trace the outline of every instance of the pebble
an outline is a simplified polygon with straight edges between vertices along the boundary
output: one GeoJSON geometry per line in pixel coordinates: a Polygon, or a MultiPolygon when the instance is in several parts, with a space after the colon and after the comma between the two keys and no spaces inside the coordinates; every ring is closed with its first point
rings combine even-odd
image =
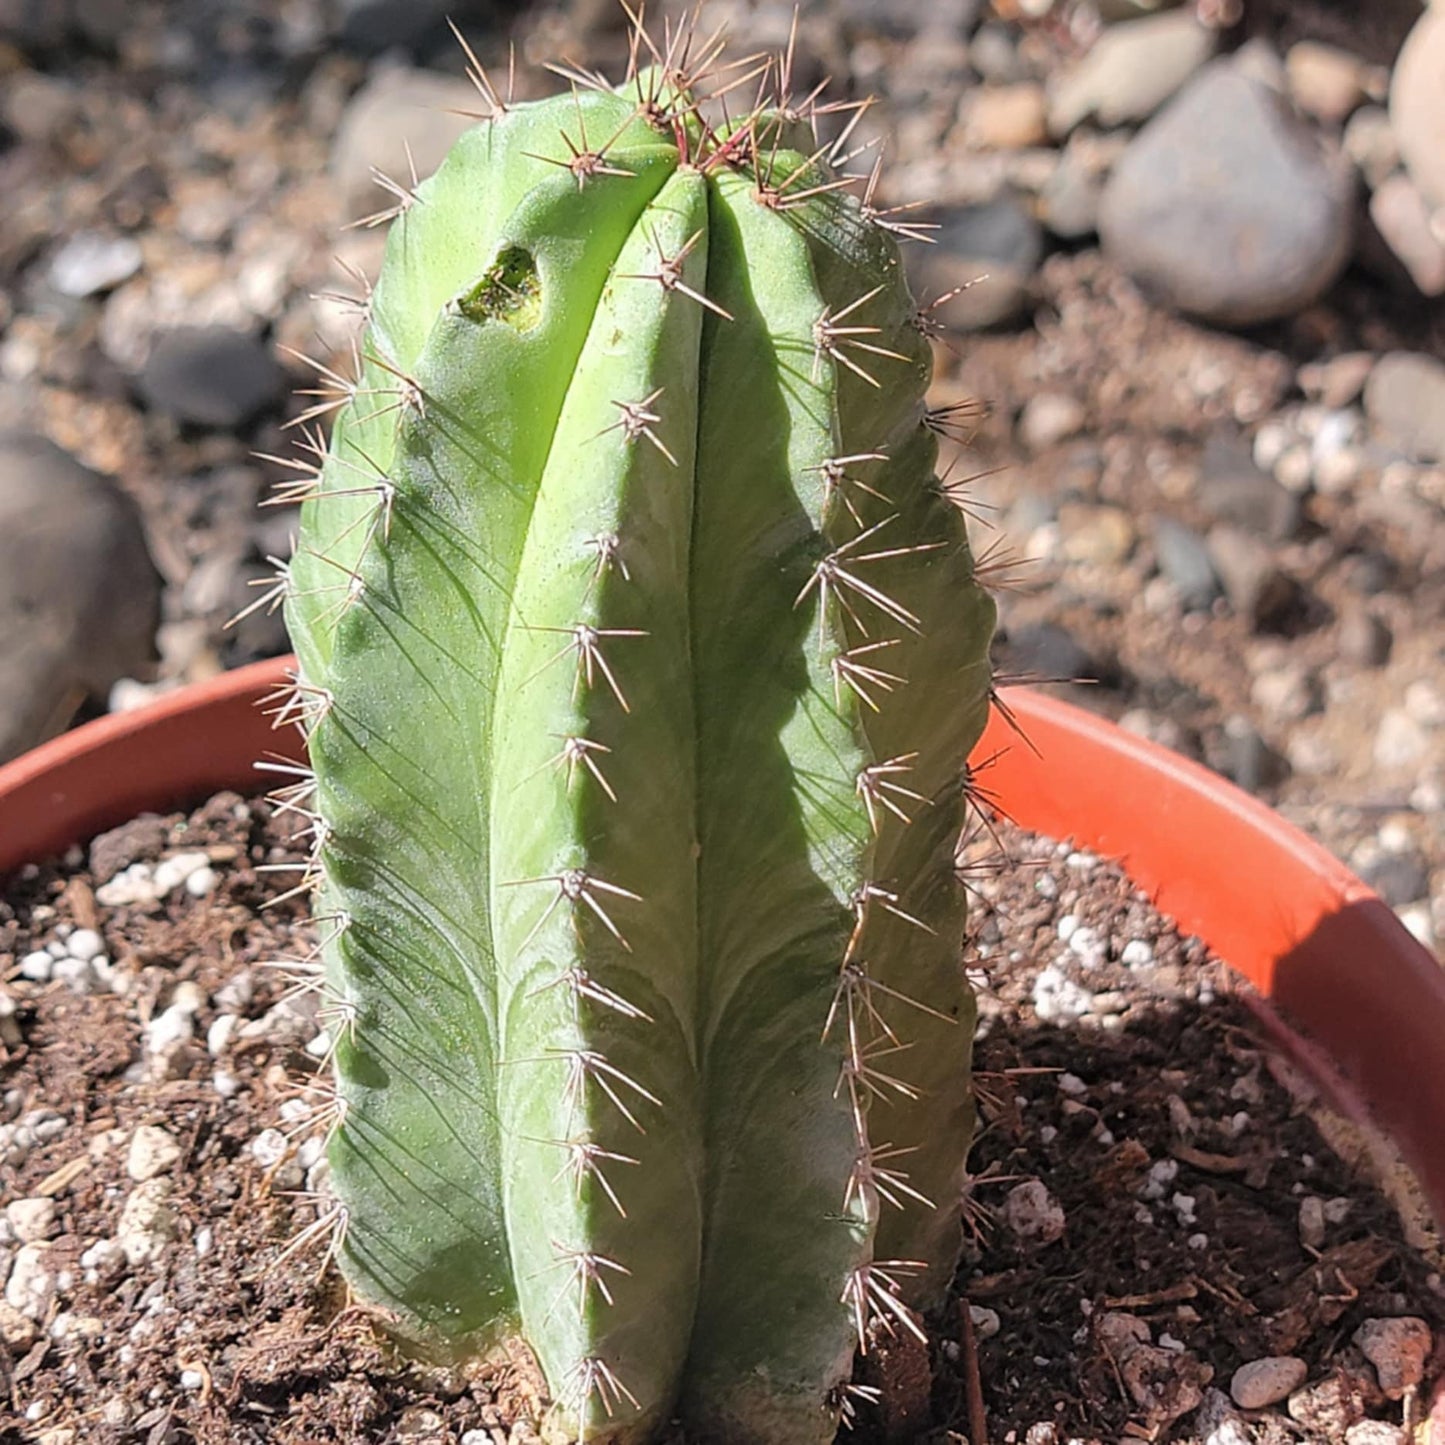
{"type": "Polygon", "coordinates": [[[1060,508],[1059,524],[1062,535],[1061,552],[1067,561],[1105,567],[1115,566],[1125,561],[1133,550],[1137,534],[1133,522],[1125,511],[1116,507],[1069,503],[1060,508]]]}
{"type": "Polygon", "coordinates": [[[1297,1227],[1300,1240],[1308,1249],[1317,1250],[1322,1249],[1326,1236],[1326,1220],[1323,1200],[1316,1195],[1308,1195],[1300,1201],[1297,1227]]]}
{"type": "Polygon", "coordinates": [[[109,1284],[122,1276],[128,1268],[127,1254],[121,1243],[113,1239],[102,1239],[89,1247],[81,1254],[79,1262],[87,1283],[109,1284]]]}
{"type": "Polygon", "coordinates": [[[1330,408],[1347,407],[1359,398],[1375,362],[1374,353],[1357,351],[1344,353],[1321,362],[1310,363],[1300,368],[1297,379],[1300,388],[1306,396],[1330,408]]]}
{"type": "Polygon", "coordinates": [[[99,884],[107,883],[117,874],[141,859],[158,855],[164,846],[168,832],[166,819],[148,813],[97,836],[90,845],[89,856],[90,870],[99,884]]]}
{"type": "Polygon", "coordinates": [[[1006,1227],[1024,1244],[1038,1247],[1054,1243],[1064,1235],[1066,1221],[1063,1208],[1040,1179],[1032,1179],[1019,1183],[1009,1190],[1002,1207],[1001,1216],[1006,1227]]]}
{"type": "Polygon", "coordinates": [[[139,513],[131,498],[40,435],[0,429],[0,636],[0,763],[28,749],[64,728],[85,697],[104,698],[118,678],[147,671],[152,664],[162,582],[148,551],[139,513]]]}
{"type": "Polygon", "coordinates": [[[1297,532],[1301,518],[1300,501],[1257,464],[1243,440],[1214,433],[1206,442],[1194,494],[1201,507],[1216,521],[1229,523],[1274,542],[1287,540],[1297,532]]]}
{"type": "Polygon", "coordinates": [[[1302,110],[1317,119],[1331,125],[1341,125],[1355,109],[1381,88],[1380,78],[1356,56],[1338,47],[1305,39],[1292,45],[1285,56],[1285,73],[1291,97],[1302,110]]]}
{"type": "Polygon", "coordinates": [[[23,1244],[16,1254],[5,1289],[5,1299],[10,1306],[32,1320],[41,1320],[45,1315],[56,1287],[56,1276],[50,1265],[50,1253],[53,1247],[49,1242],[38,1241],[23,1244]]]}
{"type": "Polygon", "coordinates": [[[1375,228],[1392,254],[1405,269],[1417,290],[1424,296],[1435,297],[1445,294],[1445,228],[1433,224],[1432,211],[1412,180],[1407,175],[1397,174],[1383,180],[1370,198],[1369,214],[1375,228]]]}
{"type": "Polygon", "coordinates": [[[1079,1018],[1091,1012],[1093,1005],[1093,994],[1066,976],[1056,968],[1049,966],[1041,970],[1037,976],[1032,991],[1032,1001],[1037,1018],[1044,1021],[1079,1018]]]}
{"type": "Polygon", "coordinates": [[[346,105],[333,141],[330,162],[331,174],[342,196],[347,215],[353,220],[384,209],[394,201],[375,181],[376,171],[408,185],[413,162],[419,178],[428,177],[442,161],[455,140],[474,123],[459,113],[479,109],[479,95],[466,80],[429,71],[388,65],[377,68],[346,105]]]}
{"type": "Polygon", "coordinates": [[[1044,622],[1009,628],[1004,640],[1007,662],[1011,670],[1035,676],[1066,681],[1093,676],[1096,671],[1091,653],[1064,627],[1056,623],[1044,622]]]}
{"type": "Polygon", "coordinates": [[[160,1126],[142,1125],[137,1128],[131,1137],[126,1164],[127,1173],[133,1181],[144,1182],[168,1172],[181,1156],[181,1147],[177,1140],[160,1126]]]}
{"type": "Polygon", "coordinates": [[[1383,1420],[1370,1419],[1357,1422],[1347,1428],[1344,1437],[1345,1445],[1408,1445],[1409,1438],[1403,1429],[1383,1420]]]}
{"type": "Polygon", "coordinates": [[[176,1231],[176,1216],[171,1201],[174,1186],[168,1178],[153,1178],[138,1185],[126,1199],[122,1207],[115,1238],[131,1268],[153,1262],[159,1258],[176,1231]]]}
{"type": "Polygon", "coordinates": [[[1185,8],[1104,28],[1087,54],[1054,76],[1049,85],[1048,124],[1054,136],[1064,136],[1089,117],[1107,128],[1146,120],[1187,82],[1214,52],[1217,37],[1185,8]]]}
{"type": "Polygon", "coordinates": [[[1204,540],[1186,525],[1168,517],[1155,517],[1152,536],[1155,554],[1161,573],[1173,587],[1186,611],[1206,611],[1220,592],[1219,579],[1204,540]]]}
{"type": "Polygon", "coordinates": [[[936,245],[915,248],[909,256],[916,296],[937,298],[961,286],[967,287],[935,312],[948,326],[961,330],[979,330],[1013,321],[1023,312],[1029,299],[1034,274],[1044,255],[1043,229],[1021,197],[1006,187],[987,202],[941,209],[937,215],[940,229],[934,233],[936,245]]]}
{"type": "Polygon", "coordinates": [[[75,959],[85,961],[95,960],[105,952],[105,943],[101,936],[93,930],[81,928],[73,931],[65,941],[68,954],[75,959]]]}
{"type": "Polygon", "coordinates": [[[1316,1382],[1304,1385],[1290,1394],[1285,1407],[1290,1418],[1322,1440],[1340,1440],[1349,1426],[1364,1416],[1365,1402],[1359,1389],[1343,1372],[1337,1371],[1316,1382]]]}
{"type": "Polygon", "coordinates": [[[1296,663],[1259,674],[1251,683],[1251,698],[1270,722],[1277,724],[1298,722],[1323,710],[1324,697],[1318,676],[1303,664],[1296,663]]]}
{"type": "Polygon", "coordinates": [[[58,1214],[55,1199],[46,1197],[34,1197],[11,1201],[6,1207],[5,1214],[15,1239],[23,1244],[40,1242],[54,1236],[58,1225],[58,1214]]]}
{"type": "Polygon", "coordinates": [[[21,976],[31,982],[44,983],[50,980],[55,960],[50,953],[44,950],[37,950],[27,954],[22,958],[20,966],[21,976]]]}
{"type": "Polygon", "coordinates": [[[966,92],[960,107],[959,133],[964,147],[973,150],[1018,150],[1046,145],[1049,136],[1043,88],[1037,82],[1027,81],[1006,85],[988,85],[966,92]]]}
{"type": "Polygon", "coordinates": [[[1386,110],[1382,106],[1366,105],[1356,111],[1346,125],[1343,140],[1344,151],[1360,172],[1367,185],[1372,189],[1383,183],[1401,164],[1399,148],[1386,110]]]}
{"type": "Polygon", "coordinates": [[[1380,1388],[1389,1400],[1401,1400],[1407,1391],[1417,1388],[1423,1379],[1425,1366],[1434,1345],[1430,1329],[1424,1319],[1406,1316],[1394,1318],[1373,1318],[1365,1320],[1354,1333],[1352,1340],[1375,1368],[1380,1388]]]}
{"type": "Polygon", "coordinates": [[[1445,72],[1445,11],[1435,4],[1419,17],[1399,52],[1393,72],[1389,97],[1389,119],[1405,166],[1422,193],[1437,207],[1445,206],[1445,72]]]}
{"type": "Polygon", "coordinates": [[[1291,315],[1321,295],[1342,271],[1351,251],[1354,220],[1354,173],[1332,142],[1312,130],[1277,94],[1239,73],[1229,61],[1215,61],[1139,133],[1112,172],[1101,202],[1100,233],[1105,252],[1143,287],[1166,304],[1224,325],[1243,326],[1291,315]]]}
{"type": "Polygon", "coordinates": [[[194,1035],[193,1010],[172,1005],[153,1017],[144,1028],[144,1042],[146,1053],[154,1055],[162,1055],[179,1044],[189,1041],[194,1035]]]}
{"type": "Polygon", "coordinates": [[[1376,765],[1385,770],[1402,770],[1414,767],[1425,759],[1430,751],[1429,737],[1422,725],[1402,708],[1388,708],[1382,714],[1376,728],[1372,754],[1376,765]]]}
{"type": "Polygon", "coordinates": [[[1298,599],[1298,588],[1281,568],[1271,547],[1257,536],[1238,527],[1221,524],[1210,529],[1207,544],[1209,556],[1215,575],[1221,580],[1231,607],[1256,630],[1275,627],[1291,613],[1298,599]]]}
{"type": "Polygon", "coordinates": [[[1231,1379],[1230,1393],[1235,1403],[1244,1409],[1262,1409],[1283,1400],[1306,1381],[1309,1369],[1303,1359],[1285,1356],[1258,1359],[1237,1369],[1231,1379]]]}
{"type": "Polygon", "coordinates": [[[179,421],[218,430],[237,430],[280,403],[286,388],[285,375],[268,348],[258,337],[221,325],[180,326],[161,332],[155,340],[138,378],[139,394],[149,409],[173,416],[179,421]]]}
{"type": "Polygon", "coordinates": [[[1041,453],[1080,434],[1087,424],[1087,413],[1081,401],[1067,393],[1055,392],[1041,392],[1028,399],[1020,414],[1017,429],[1020,442],[1032,453],[1041,453]]]}
{"type": "Polygon", "coordinates": [[[139,272],[143,263],[141,247],[134,238],[86,231],[78,233],[68,239],[51,259],[48,275],[51,286],[62,295],[80,300],[112,290],[139,272]]]}

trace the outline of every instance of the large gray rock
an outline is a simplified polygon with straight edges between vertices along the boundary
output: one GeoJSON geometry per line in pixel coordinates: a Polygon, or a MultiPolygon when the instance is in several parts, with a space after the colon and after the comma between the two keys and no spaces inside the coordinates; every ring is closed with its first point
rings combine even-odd
{"type": "Polygon", "coordinates": [[[145,671],[153,661],[161,581],[150,557],[136,510],[130,499],[41,436],[15,431],[0,433],[0,763],[64,729],[86,697],[103,698],[117,679],[145,671]]]}
{"type": "Polygon", "coordinates": [[[1101,199],[1100,231],[1105,251],[1145,289],[1166,304],[1220,324],[1243,326],[1288,316],[1316,299],[1341,273],[1351,250],[1356,180],[1352,168],[1336,147],[1301,120],[1279,94],[1237,71],[1229,61],[1215,61],[1141,131],[1115,167],[1101,199]]]}
{"type": "Polygon", "coordinates": [[[349,101],[338,128],[331,153],[331,169],[349,217],[358,218],[386,209],[396,200],[376,182],[376,172],[409,186],[411,165],[423,180],[437,168],[455,140],[474,122],[457,112],[484,110],[484,100],[467,80],[418,69],[388,66],[379,70],[349,101]]]}
{"type": "Polygon", "coordinates": [[[1437,4],[1420,16],[1403,45],[1393,73],[1389,101],[1390,120],[1404,162],[1420,191],[1436,206],[1445,207],[1445,9],[1437,4]]]}

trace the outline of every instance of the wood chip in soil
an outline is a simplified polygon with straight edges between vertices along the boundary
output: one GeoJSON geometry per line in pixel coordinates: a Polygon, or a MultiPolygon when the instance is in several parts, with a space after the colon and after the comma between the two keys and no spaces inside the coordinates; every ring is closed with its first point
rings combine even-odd
{"type": "MultiPolygon", "coordinates": [[[[1002,827],[1015,867],[966,875],[977,895],[970,960],[980,991],[979,1087],[983,1127],[972,1158],[964,1260],[949,1304],[922,1323],[928,1348],[907,1337],[877,1340],[848,1398],[854,1440],[964,1440],[984,1407],[988,1442],[1342,1440],[1364,1420],[1410,1425],[1429,1405],[1445,1308],[1427,1253],[1412,1248],[1391,1205],[1322,1140],[1226,968],[1169,926],[1112,866],[1002,827]],[[1298,1357],[1308,1374],[1303,1401],[1248,1413],[1235,1427],[1226,1392],[1239,1366],[1277,1354],[1298,1357]],[[1368,1319],[1421,1319],[1430,1346],[1388,1398],[1354,1338],[1368,1319]]],[[[0,903],[0,1195],[11,1207],[0,1222],[0,1440],[58,1445],[335,1445],[534,1440],[545,1397],[520,1352],[461,1373],[403,1359],[376,1317],[349,1305],[317,1228],[309,1250],[286,1247],[327,1211],[320,1128],[304,1086],[325,1055],[314,995],[295,994],[269,961],[303,954],[316,938],[288,871],[305,853],[296,817],[223,793],[193,813],[131,822],[57,864],[23,870],[0,903]]]]}

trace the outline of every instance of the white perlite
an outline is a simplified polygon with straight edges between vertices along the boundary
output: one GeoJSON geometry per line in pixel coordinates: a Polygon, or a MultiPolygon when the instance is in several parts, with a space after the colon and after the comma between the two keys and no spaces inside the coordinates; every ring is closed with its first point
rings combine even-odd
{"type": "Polygon", "coordinates": [[[40,1242],[49,1238],[55,1233],[57,1222],[57,1207],[54,1199],[46,1197],[17,1199],[6,1206],[6,1217],[16,1239],[23,1244],[40,1242]]]}
{"type": "Polygon", "coordinates": [[[1066,1218],[1063,1208],[1039,1179],[1031,1179],[1014,1186],[1007,1195],[1003,1206],[1002,1215],[1005,1225],[1021,1242],[1038,1246],[1050,1244],[1061,1238],[1065,1230],[1066,1218]]]}
{"type": "Polygon", "coordinates": [[[122,1208],[116,1238],[131,1268],[158,1260],[175,1231],[176,1219],[169,1202],[173,1191],[172,1181],[164,1178],[155,1178],[140,1184],[127,1198],[122,1208]]]}
{"type": "Polygon", "coordinates": [[[135,1182],[144,1182],[153,1179],[169,1170],[181,1156],[181,1146],[166,1130],[158,1126],[142,1125],[137,1128],[132,1136],[127,1156],[126,1172],[135,1182]]]}
{"type": "Polygon", "coordinates": [[[16,1255],[6,1287],[5,1301],[16,1310],[30,1319],[38,1321],[45,1316],[55,1288],[55,1276],[49,1265],[49,1257],[52,1246],[47,1241],[23,1244],[16,1255]]]}

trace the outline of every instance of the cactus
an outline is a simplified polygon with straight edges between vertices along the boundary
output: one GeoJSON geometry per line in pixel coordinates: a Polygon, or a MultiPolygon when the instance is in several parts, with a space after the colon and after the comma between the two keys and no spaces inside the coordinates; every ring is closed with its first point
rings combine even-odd
{"type": "Polygon", "coordinates": [[[676,34],[617,90],[579,70],[569,95],[512,106],[473,68],[488,110],[426,183],[399,187],[355,382],[323,367],[306,420],[335,419],[281,495],[302,504],[299,543],[278,582],[301,667],[277,714],[304,726],[313,770],[285,795],[313,819],[319,976],[338,1087],[329,1152],[341,1266],[358,1295],[391,1311],[409,1333],[464,1358],[520,1335],[545,1371],[562,1429],[582,1439],[642,1440],[677,1412],[694,1430],[738,1441],[822,1440],[832,1433],[855,1352],[875,1325],[919,1331],[913,1311],[940,1297],[957,1259],[961,1175],[973,1121],[967,1072],[974,1010],[959,956],[966,903],[951,870],[972,777],[965,760],[986,715],[992,604],[976,581],[960,511],[935,473],[939,416],[924,409],[932,352],[902,274],[896,240],[917,228],[851,193],[843,143],[817,150],[808,124],[818,106],[777,95],[735,123],[707,124],[694,93],[718,51],[676,34]]]}

